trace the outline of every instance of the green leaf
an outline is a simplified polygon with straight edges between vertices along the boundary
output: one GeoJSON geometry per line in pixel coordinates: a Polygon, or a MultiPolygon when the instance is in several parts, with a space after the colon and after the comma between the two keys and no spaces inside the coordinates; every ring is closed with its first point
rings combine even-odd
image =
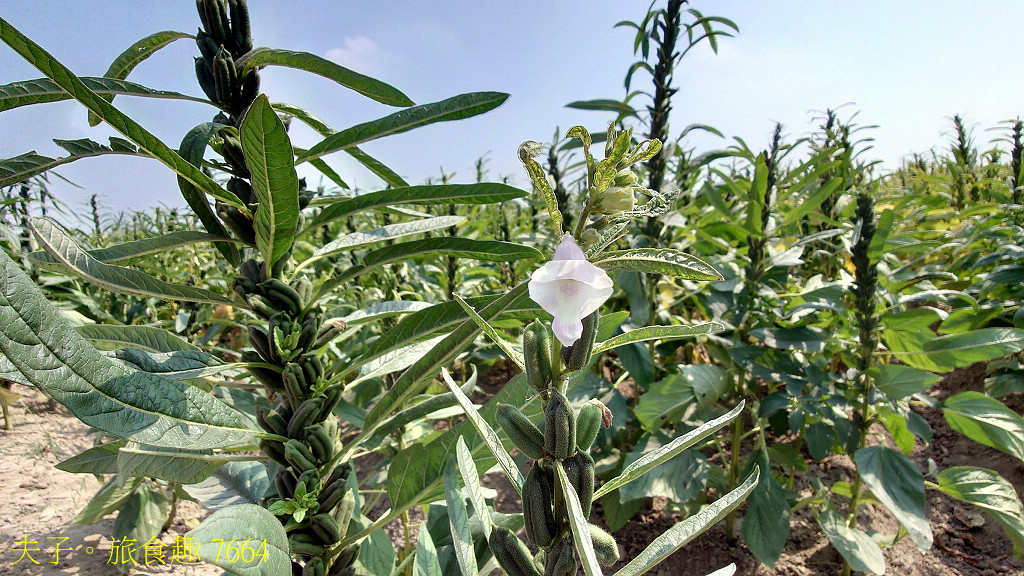
{"type": "Polygon", "coordinates": [[[66,141],[62,140],[54,140],[57,144],[69,152],[68,156],[52,158],[32,152],[13,157],[0,160],[0,187],[8,187],[53,169],[59,166],[82,158],[113,154],[117,155],[146,156],[133,145],[118,138],[111,138],[109,147],[87,139],[83,139],[66,141]]]}
{"type": "Polygon", "coordinates": [[[923,392],[941,380],[939,376],[927,371],[903,365],[887,364],[887,365],[872,367],[868,372],[874,379],[874,385],[884,394],[893,399],[902,399],[917,393],[923,392]]]}
{"type": "MultiPolygon", "coordinates": [[[[214,242],[238,242],[234,239],[213,235],[205,232],[185,230],[145,239],[132,241],[99,249],[87,250],[88,254],[98,260],[109,263],[140,258],[150,255],[164,253],[172,249],[199,243],[214,242]]],[[[35,261],[45,263],[59,263],[56,259],[43,252],[34,252],[29,255],[35,261]]]]}
{"type": "MultiPolygon", "coordinates": [[[[177,183],[184,199],[209,233],[218,236],[229,237],[228,233],[218,216],[214,212],[205,194],[196,186],[184,178],[177,176],[177,183]]],[[[179,147],[179,154],[187,161],[198,168],[202,169],[204,162],[204,156],[212,138],[226,125],[213,122],[206,122],[193,127],[183,138],[179,147]]],[[[218,241],[215,245],[232,266],[237,266],[240,261],[238,250],[234,245],[218,241]]]]}
{"type": "Polygon", "coordinates": [[[656,450],[647,453],[623,469],[619,475],[603,484],[594,494],[593,499],[596,500],[602,496],[640,477],[648,471],[654,468],[704,439],[739,416],[745,406],[742,402],[728,413],[708,422],[693,430],[677,438],[656,450]]]}
{"type": "Polygon", "coordinates": [[[714,268],[699,259],[673,249],[639,248],[635,249],[607,252],[594,264],[606,270],[615,270],[619,269],[650,273],[676,277],[692,280],[706,280],[715,281],[724,279],[714,268]]]}
{"type": "Polygon", "coordinates": [[[579,497],[565,471],[561,461],[555,460],[554,463],[557,476],[556,484],[561,492],[568,509],[568,517],[572,530],[572,536],[585,573],[589,576],[602,576],[602,571],[597,560],[591,537],[588,519],[584,516],[579,497]]]}
{"type": "Polygon", "coordinates": [[[269,265],[276,262],[288,252],[294,239],[299,218],[298,191],[298,180],[293,162],[293,152],[285,127],[265,95],[261,94],[248,109],[239,131],[240,139],[247,166],[252,175],[251,181],[254,192],[259,201],[254,220],[257,245],[265,262],[269,265]]]}
{"type": "Polygon", "coordinates": [[[0,17],[0,38],[26,60],[76,100],[111,126],[116,131],[135,144],[147,154],[158,160],[206,193],[241,209],[245,208],[236,196],[220,187],[213,179],[185,160],[155,136],[93,91],[80,79],[43,49],[0,17]]]}
{"type": "Polygon", "coordinates": [[[850,529],[840,516],[830,507],[816,514],[819,525],[829,541],[849,564],[853,570],[878,574],[884,574],[886,565],[882,550],[874,540],[866,533],[858,529],[850,529]]]}
{"type": "MultiPolygon", "coordinates": [[[[684,451],[661,463],[635,480],[619,488],[620,500],[625,501],[642,500],[649,497],[663,497],[673,502],[688,502],[698,497],[707,487],[711,469],[706,457],[698,451],[684,451]]],[[[665,443],[667,436],[663,434],[653,434],[641,438],[627,455],[623,464],[627,467],[665,443]]]]}
{"type": "Polygon", "coordinates": [[[252,50],[236,61],[236,66],[241,69],[240,76],[249,71],[266,66],[281,66],[309,72],[331,80],[354,91],[384,104],[395,106],[411,106],[415,103],[397,89],[383,82],[350,70],[331,61],[309,53],[261,47],[252,50]]]}
{"type": "Polygon", "coordinates": [[[280,576],[291,572],[291,559],[288,541],[283,526],[277,518],[265,509],[255,504],[240,504],[219,509],[201,522],[199,526],[186,534],[186,538],[199,543],[198,554],[204,561],[217,565],[228,573],[240,576],[280,576]],[[251,546],[255,552],[265,543],[266,558],[242,553],[245,546],[251,546]],[[226,549],[233,539],[236,550],[240,545],[243,549],[230,558],[226,549]]]}
{"type": "MultiPolygon", "coordinates": [[[[419,420],[436,411],[457,404],[454,395],[450,393],[434,394],[434,395],[402,411],[382,422],[364,442],[368,446],[378,446],[395,430],[412,422],[419,420]]],[[[477,372],[474,364],[471,375],[462,387],[464,393],[471,394],[477,379],[477,372]]]]}
{"type": "MultiPolygon", "coordinates": [[[[478,569],[468,513],[463,495],[460,491],[458,481],[456,459],[453,455],[449,455],[444,470],[443,482],[451,534],[456,558],[462,574],[478,574],[478,569]]],[[[475,474],[475,465],[472,470],[475,474]]]]}
{"type": "Polygon", "coordinates": [[[920,350],[894,351],[894,355],[907,363],[920,368],[937,371],[948,371],[975,363],[989,360],[1024,350],[1024,330],[1009,328],[985,328],[943,336],[925,341],[921,346],[920,350]]]}
{"type": "Polygon", "coordinates": [[[997,400],[978,392],[966,391],[947,398],[942,407],[945,418],[950,427],[973,440],[1024,461],[1024,419],[997,400]]]}
{"type": "Polygon", "coordinates": [[[171,448],[188,447],[195,450],[254,443],[255,434],[242,415],[203,391],[160,376],[130,370],[99,352],[74,330],[64,315],[46,301],[35,285],[4,253],[0,252],[0,355],[6,358],[28,382],[44,390],[86,424],[112,435],[148,444],[171,448]]]}
{"type": "Polygon", "coordinates": [[[783,486],[771,474],[766,451],[759,450],[752,454],[744,469],[744,474],[760,471],[757,487],[751,492],[748,501],[749,506],[742,524],[742,532],[744,541],[754,555],[763,563],[773,568],[783,550],[790,531],[790,509],[783,486]]]}
{"type": "Polygon", "coordinates": [[[698,324],[688,325],[650,326],[632,330],[596,344],[594,348],[593,354],[599,354],[630,343],[653,340],[659,340],[666,341],[698,335],[717,333],[725,329],[723,324],[716,322],[707,322],[698,324]]]}
{"type": "Polygon", "coordinates": [[[854,455],[857,470],[865,485],[878,500],[882,502],[903,526],[919,549],[926,552],[931,546],[933,536],[924,511],[925,501],[923,476],[917,466],[901,453],[883,446],[873,446],[857,450],[854,455]]]}
{"type": "Polygon", "coordinates": [[[316,144],[296,159],[297,164],[381,137],[402,132],[433,123],[467,118],[487,112],[499,106],[508,98],[508,94],[493,92],[482,92],[465,94],[434,103],[411,107],[380,119],[360,124],[338,132],[316,144]]]}
{"type": "Polygon", "coordinates": [[[996,472],[985,468],[966,466],[956,466],[943,471],[938,475],[938,489],[959,500],[973,504],[986,512],[1001,526],[1014,545],[1015,555],[1019,556],[1024,553],[1024,508],[1012,484],[996,472]]]}
{"type": "Polygon", "coordinates": [[[508,185],[499,183],[479,183],[475,184],[458,184],[411,186],[361,194],[356,196],[330,200],[302,232],[304,233],[355,213],[382,206],[391,206],[404,204],[433,205],[464,204],[486,204],[503,202],[526,196],[526,192],[508,185]]]}
{"type": "Polygon", "coordinates": [[[520,370],[526,372],[525,363],[522,353],[518,350],[512,347],[511,343],[500,336],[494,327],[490,325],[487,321],[480,317],[476,310],[471,306],[460,296],[455,294],[453,299],[461,305],[467,314],[481,329],[508,357],[520,370]]]}
{"type": "Polygon", "coordinates": [[[208,509],[215,510],[243,503],[259,504],[269,488],[270,482],[265,464],[258,461],[230,461],[225,463],[205,479],[200,482],[183,486],[184,490],[208,509]]]}
{"type": "Polygon", "coordinates": [[[645,429],[655,433],[665,424],[677,422],[699,410],[711,406],[727,391],[731,383],[723,369],[713,364],[700,364],[698,365],[679,365],[679,373],[671,374],[649,386],[647,391],[642,394],[635,410],[635,415],[645,429]]]}
{"type": "Polygon", "coordinates": [[[739,486],[709,505],[705,506],[698,512],[671,527],[653,541],[638,555],[616,572],[614,576],[638,576],[646,573],[704,531],[718,522],[741,504],[758,483],[760,469],[755,469],[739,486]]]}
{"type": "Polygon", "coordinates": [[[478,409],[451,378],[447,370],[442,367],[441,374],[443,379],[477,432],[482,438],[515,489],[521,496],[524,479],[512,457],[504,447],[498,436],[488,423],[479,414],[478,409]]]}
{"type": "Polygon", "coordinates": [[[76,516],[73,521],[74,524],[92,524],[97,522],[105,516],[117,510],[130,496],[143,480],[139,478],[132,478],[122,484],[114,477],[107,481],[86,505],[76,516]]]}
{"type": "Polygon", "coordinates": [[[77,455],[57,463],[55,467],[60,470],[71,473],[108,474],[115,474],[118,472],[117,457],[118,451],[127,441],[119,440],[90,448],[77,455]]]}
{"type": "Polygon", "coordinates": [[[803,326],[791,328],[768,327],[751,330],[750,334],[763,342],[766,346],[777,349],[792,350],[798,350],[808,352],[822,352],[825,348],[828,334],[820,328],[803,326]]]}
{"type": "Polygon", "coordinates": [[[833,427],[822,422],[817,422],[807,427],[806,431],[807,447],[810,454],[814,461],[819,462],[831,453],[832,447],[835,441],[835,435],[833,431],[833,427]]]}
{"type": "Polygon", "coordinates": [[[77,332],[101,349],[111,349],[129,346],[156,353],[172,353],[178,351],[199,351],[200,349],[174,334],[156,327],[136,325],[114,325],[90,324],[77,327],[77,332]]]}
{"type": "MultiPolygon", "coordinates": [[[[442,576],[441,568],[439,562],[437,552],[425,524],[420,528],[415,555],[415,562],[413,576],[442,576]]],[[[469,573],[463,568],[463,574],[475,574],[475,571],[469,573]]]]}
{"type": "MultiPolygon", "coordinates": [[[[147,485],[133,492],[120,508],[114,524],[112,538],[124,542],[136,542],[137,550],[143,549],[150,540],[161,533],[170,511],[169,501],[159,488],[153,488],[147,485]]],[[[121,570],[131,567],[131,561],[120,564],[112,563],[121,570]]],[[[133,560],[137,563],[143,559],[130,556],[118,558],[116,554],[114,559],[133,560]]]]}
{"type": "Polygon", "coordinates": [[[29,226],[43,248],[58,262],[89,282],[114,292],[136,294],[173,300],[222,304],[237,306],[237,302],[208,290],[182,285],[170,284],[138,270],[103,263],[95,259],[62,230],[48,219],[35,218],[30,221],[29,226]]]}
{"type": "MultiPolygon", "coordinates": [[[[539,142],[527,141],[520,145],[518,152],[519,158],[530,177],[535,190],[539,192],[548,213],[550,224],[554,238],[562,237],[563,232],[563,217],[558,208],[558,201],[551,187],[547,174],[539,163],[533,158],[541,154],[543,146],[539,142]]],[[[588,155],[588,172],[590,168],[590,159],[588,155]]]]}
{"type": "MultiPolygon", "coordinates": [[[[0,85],[0,112],[28,105],[64,101],[72,98],[64,89],[55,82],[47,78],[39,78],[0,85]]],[[[155,90],[139,84],[123,80],[99,77],[79,77],[82,84],[95,93],[103,96],[106,101],[111,101],[114,95],[125,95],[155,98],[184,100],[209,104],[211,103],[207,100],[172,91],[155,90]]]]}
{"type": "Polygon", "coordinates": [[[462,216],[436,216],[412,221],[386,225],[378,228],[346,234],[333,240],[314,252],[308,259],[299,266],[300,268],[322,258],[341,252],[372,244],[415,234],[419,234],[451,227],[459,224],[466,219],[462,216]]]}
{"type": "Polygon", "coordinates": [[[624,117],[636,116],[636,111],[629,105],[617,100],[607,99],[594,99],[583,101],[574,101],[564,105],[568,108],[583,110],[602,111],[614,112],[624,117]]]}
{"type": "Polygon", "coordinates": [[[119,472],[123,477],[149,477],[182,484],[189,484],[199,482],[205,479],[228,459],[214,454],[209,450],[162,449],[130,442],[119,450],[117,461],[119,472]]]}
{"type": "Polygon", "coordinates": [[[472,454],[464,438],[460,437],[456,445],[456,452],[459,469],[467,492],[475,514],[481,522],[485,538],[489,540],[492,524],[489,510],[482,492],[475,462],[472,454]]]}

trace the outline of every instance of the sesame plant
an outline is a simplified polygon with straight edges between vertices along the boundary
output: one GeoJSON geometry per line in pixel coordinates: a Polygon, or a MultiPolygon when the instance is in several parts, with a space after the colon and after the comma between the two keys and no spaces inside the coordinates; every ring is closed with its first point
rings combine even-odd
{"type": "MultiPolygon", "coordinates": [[[[382,477],[358,478],[351,461],[378,447],[367,441],[413,420],[405,412],[439,370],[472,342],[480,329],[463,311],[390,299],[409,290],[401,281],[378,291],[372,277],[407,260],[441,258],[509,263],[541,255],[537,250],[512,243],[450,235],[423,237],[461,223],[462,215],[429,216],[404,206],[459,206],[511,200],[524,193],[504,184],[412,186],[358,147],[363,142],[431,123],[472,117],[501,105],[507,94],[473,93],[418,106],[396,88],[310,54],[253,46],[245,1],[200,0],[197,5],[203,27],[196,34],[161,32],[142,39],[120,55],[103,77],[79,77],[2,18],[0,38],[46,77],[0,87],[2,109],[67,99],[82,103],[94,123],[105,123],[122,135],[105,145],[91,140],[58,141],[69,155],[53,158],[32,152],[0,161],[0,186],[10,186],[68,162],[104,154],[150,157],[175,172],[182,194],[201,226],[93,249],[52,219],[34,218],[26,224],[42,251],[32,258],[42,268],[57,268],[112,293],[181,304],[183,334],[195,338],[215,327],[241,329],[227,349],[193,344],[158,326],[99,324],[76,329],[9,257],[0,254],[1,377],[43,390],[102,435],[103,442],[64,467],[95,474],[114,474],[89,507],[96,518],[121,507],[115,537],[144,541],[158,533],[173,512],[175,497],[194,497],[215,512],[188,535],[197,543],[197,555],[235,574],[351,574],[358,570],[389,575],[396,558],[380,529],[419,501],[391,499],[392,509],[372,520],[362,506],[382,477]],[[266,66],[284,66],[317,74],[400,112],[338,131],[299,107],[272,101],[260,91],[259,69],[266,66]],[[210,104],[215,117],[187,132],[176,151],[117,108],[113,99],[126,96],[183,99],[210,104]],[[197,43],[196,75],[205,98],[145,87],[127,80],[132,70],[168,43],[183,39],[197,43]],[[355,195],[308,188],[294,169],[307,162],[338,187],[348,187],[324,158],[342,150],[380,176],[392,189],[355,195]],[[210,274],[187,275],[185,269],[150,272],[125,264],[199,245],[213,246],[210,274]],[[310,125],[324,139],[306,151],[293,147],[288,135],[288,118],[310,125]],[[362,329],[413,311],[431,319],[409,330],[399,322],[388,332],[362,329]],[[231,555],[221,549],[227,541],[245,542],[251,548],[231,555]],[[198,331],[195,322],[200,316],[219,320],[198,331]],[[222,319],[199,311],[212,306],[224,312],[222,319]],[[363,291],[356,311],[345,300],[363,291]]],[[[504,294],[475,298],[482,317],[494,322],[527,291],[523,283],[504,294]]]]}

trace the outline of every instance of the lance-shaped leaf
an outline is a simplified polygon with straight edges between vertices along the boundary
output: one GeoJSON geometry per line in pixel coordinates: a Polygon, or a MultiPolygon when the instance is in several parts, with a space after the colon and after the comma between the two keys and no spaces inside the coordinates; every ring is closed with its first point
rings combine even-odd
{"type": "Polygon", "coordinates": [[[236,61],[236,65],[244,71],[239,74],[265,66],[281,66],[305,71],[324,77],[381,103],[396,106],[411,106],[415,103],[399,90],[383,82],[348,69],[333,62],[310,53],[261,47],[254,49],[236,61]]]}
{"type": "MultiPolygon", "coordinates": [[[[420,528],[415,555],[415,562],[413,576],[442,576],[438,555],[426,526],[424,525],[420,528]]],[[[464,570],[462,572],[472,574],[476,572],[468,572],[464,570]]]]}
{"type": "MultiPolygon", "coordinates": [[[[423,386],[440,371],[441,367],[452,360],[480,334],[480,329],[473,321],[466,321],[445,338],[432,350],[403,373],[396,382],[371,409],[366,416],[364,434],[371,430],[393,410],[399,407],[412,395],[419,393],[423,386]]],[[[527,283],[523,282],[493,302],[479,310],[480,316],[487,320],[491,320],[501,312],[524,296],[527,290],[527,283]]]]}
{"type": "Polygon", "coordinates": [[[493,429],[480,415],[477,408],[452,379],[446,369],[442,368],[441,373],[445,382],[477,432],[483,439],[513,486],[521,496],[524,479],[513,459],[503,445],[500,439],[493,429]]]}
{"type": "Polygon", "coordinates": [[[459,488],[456,460],[455,455],[449,455],[444,470],[443,483],[450,527],[456,558],[462,574],[478,574],[475,551],[468,513],[463,495],[459,488]]]}
{"type": "MultiPolygon", "coordinates": [[[[0,85],[0,112],[22,106],[67,100],[73,98],[55,82],[47,78],[41,78],[0,85]]],[[[207,100],[172,91],[154,90],[142,85],[120,79],[97,77],[81,77],[80,79],[84,85],[96,93],[104,96],[108,102],[115,95],[125,95],[155,98],[187,100],[209,104],[207,100]]]]}
{"type": "Polygon", "coordinates": [[[284,527],[275,516],[260,506],[253,504],[241,504],[220,509],[202,521],[200,525],[187,533],[186,537],[199,544],[198,557],[218,566],[228,573],[240,576],[279,576],[291,573],[291,562],[290,549],[284,527]],[[233,545],[237,555],[227,553],[226,549],[233,545]],[[244,546],[249,546],[254,554],[244,554],[244,546]]]}
{"type": "Polygon", "coordinates": [[[619,269],[658,274],[694,280],[722,280],[723,278],[713,267],[697,258],[673,249],[638,248],[627,250],[607,252],[594,264],[606,270],[614,270],[619,269]]]}
{"type": "MultiPolygon", "coordinates": [[[[540,154],[543,146],[537,141],[527,141],[519,146],[518,155],[526,170],[544,202],[550,219],[550,223],[555,237],[560,237],[563,233],[562,215],[558,208],[558,202],[549,182],[546,173],[534,157],[540,154]]],[[[590,159],[588,155],[588,165],[590,159]]]]}
{"type": "Polygon", "coordinates": [[[303,233],[355,213],[382,206],[391,206],[403,204],[434,205],[445,204],[486,204],[502,202],[526,196],[526,192],[508,185],[499,183],[479,183],[475,184],[457,184],[412,186],[372,192],[325,202],[320,213],[313,218],[303,233]]]}
{"type": "Polygon", "coordinates": [[[956,394],[946,399],[942,406],[945,418],[950,427],[975,441],[999,450],[1024,462],[1024,418],[995,399],[978,392],[968,391],[956,394]]]}
{"type": "Polygon", "coordinates": [[[0,353],[32,384],[44,390],[86,424],[112,435],[155,446],[198,450],[253,443],[256,436],[242,415],[207,393],[163,377],[131,370],[103,355],[74,330],[64,315],[46,301],[38,289],[10,258],[0,251],[0,353]]]}
{"type": "Polygon", "coordinates": [[[0,160],[0,187],[7,187],[53,169],[59,166],[82,158],[105,155],[147,156],[143,152],[127,141],[112,136],[109,147],[88,139],[70,140],[54,140],[57,144],[69,152],[68,156],[52,158],[32,152],[13,157],[0,160]]]}
{"type": "Polygon", "coordinates": [[[853,570],[875,574],[885,574],[885,559],[881,548],[868,534],[861,530],[848,527],[844,519],[829,506],[817,515],[819,525],[829,541],[840,553],[853,570]]]}
{"type": "Polygon", "coordinates": [[[508,98],[508,94],[493,92],[481,92],[460,95],[439,102],[411,107],[380,119],[368,122],[340,131],[316,144],[296,159],[296,163],[300,163],[381,137],[402,132],[433,123],[469,118],[489,111],[499,106],[508,98]]]}
{"type": "Polygon", "coordinates": [[[76,100],[149,155],[158,160],[206,193],[241,209],[246,209],[235,195],[223,189],[210,177],[184,159],[151,133],[92,90],[78,77],[46,51],[0,17],[0,38],[26,60],[76,100]]]}
{"type": "Polygon", "coordinates": [[[311,263],[330,255],[375,243],[406,236],[438,230],[454,226],[465,220],[464,216],[438,216],[414,221],[386,225],[379,228],[347,234],[333,240],[314,252],[310,257],[299,266],[299,269],[311,263]]]}
{"type": "Polygon", "coordinates": [[[718,522],[741,504],[757,484],[761,471],[755,468],[742,484],[714,502],[704,507],[697,513],[674,525],[659,536],[639,554],[617,572],[613,576],[638,576],[647,572],[705,530],[718,522]]]}
{"type": "MultiPolygon", "coordinates": [[[[177,182],[184,199],[208,232],[215,235],[227,237],[228,233],[221,221],[215,214],[206,196],[202,190],[186,179],[178,175],[177,182]]],[[[198,168],[202,168],[206,151],[212,138],[226,125],[214,122],[206,122],[193,127],[183,138],[179,147],[179,154],[187,161],[198,168]]],[[[233,266],[237,266],[240,260],[237,248],[229,243],[219,242],[214,245],[233,266]]]]}
{"type": "Polygon", "coordinates": [[[725,327],[717,321],[691,325],[653,326],[639,328],[611,338],[595,345],[593,353],[599,354],[617,347],[636,342],[655,340],[665,341],[684,338],[697,335],[710,334],[723,331],[725,327]]]}
{"type": "Polygon", "coordinates": [[[475,461],[465,439],[460,437],[456,446],[458,466],[468,495],[473,506],[475,514],[479,519],[486,539],[490,538],[492,526],[491,516],[482,492],[475,461]]]}
{"type": "Polygon", "coordinates": [[[757,487],[750,495],[748,501],[748,510],[743,520],[742,528],[743,540],[758,559],[772,569],[783,551],[790,531],[790,507],[783,487],[770,472],[767,450],[757,450],[751,456],[743,472],[764,470],[764,474],[760,476],[757,487]]]}
{"type": "Polygon", "coordinates": [[[293,161],[292,147],[283,123],[265,96],[260,94],[247,111],[240,130],[240,139],[248,169],[252,175],[251,184],[259,202],[254,219],[257,246],[268,265],[276,262],[288,252],[294,239],[299,217],[298,190],[298,180],[293,161]]]}
{"type": "Polygon", "coordinates": [[[708,422],[661,447],[644,455],[625,468],[619,475],[605,483],[592,495],[595,501],[602,496],[634,480],[710,435],[727,424],[738,416],[743,411],[744,403],[742,402],[728,413],[708,422]]]}
{"type": "Polygon", "coordinates": [[[162,449],[133,442],[129,442],[118,451],[117,464],[119,473],[124,477],[149,477],[182,484],[190,484],[203,480],[229,459],[215,454],[209,450],[184,450],[162,449]]]}
{"type": "Polygon", "coordinates": [[[112,325],[90,324],[77,327],[77,332],[92,342],[95,347],[102,349],[112,349],[130,346],[156,353],[168,353],[187,350],[199,350],[199,348],[172,333],[162,329],[150,326],[130,325],[112,325]]]}
{"type": "Polygon", "coordinates": [[[81,453],[57,463],[55,467],[60,470],[72,473],[105,474],[116,474],[118,470],[117,458],[119,450],[128,442],[124,440],[118,440],[89,448],[81,453]]]}
{"type": "Polygon", "coordinates": [[[238,305],[235,301],[208,290],[188,286],[171,284],[140,271],[104,263],[95,259],[58,226],[44,217],[30,220],[29,226],[41,245],[56,261],[87,281],[114,292],[137,294],[173,300],[238,305]]]}
{"type": "MultiPolygon", "coordinates": [[[[175,31],[161,31],[142,38],[124,51],[114,60],[104,75],[105,78],[119,79],[124,80],[135,67],[165,46],[176,40],[185,38],[194,39],[193,35],[175,31]]],[[[90,112],[89,117],[90,126],[97,126],[102,120],[90,112]]],[[[112,101],[115,95],[110,95],[107,100],[112,101]]]]}
{"type": "Polygon", "coordinates": [[[1012,484],[996,472],[985,468],[965,466],[956,466],[943,471],[938,475],[938,489],[956,499],[973,504],[986,512],[1000,525],[1013,543],[1016,556],[1024,553],[1024,508],[1012,484]]]}
{"type": "Polygon", "coordinates": [[[511,344],[500,336],[495,328],[477,314],[476,310],[471,306],[460,296],[456,294],[454,297],[455,301],[459,303],[467,314],[484,332],[509,358],[522,371],[526,370],[522,353],[511,346],[511,344]]]}
{"type": "Polygon", "coordinates": [[[603,573],[599,565],[594,548],[588,521],[583,512],[579,497],[568,477],[561,461],[555,460],[554,465],[557,476],[555,484],[560,491],[567,506],[569,522],[576,549],[582,561],[582,566],[587,576],[602,576],[603,573]]]}
{"type": "MultiPolygon", "coordinates": [[[[99,249],[87,250],[88,254],[97,260],[107,263],[112,263],[140,258],[155,254],[159,254],[179,247],[208,242],[237,242],[230,238],[218,236],[199,231],[183,230],[155,237],[132,241],[99,249]]],[[[56,259],[44,252],[34,252],[29,255],[33,260],[43,263],[59,263],[56,259]]]]}

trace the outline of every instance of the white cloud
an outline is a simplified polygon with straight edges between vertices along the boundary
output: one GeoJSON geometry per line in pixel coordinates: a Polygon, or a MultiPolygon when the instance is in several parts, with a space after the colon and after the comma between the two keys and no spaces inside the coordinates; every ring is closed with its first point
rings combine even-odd
{"type": "Polygon", "coordinates": [[[389,55],[382,51],[376,42],[365,36],[345,37],[342,47],[330,48],[326,53],[327,58],[341,65],[363,74],[372,75],[380,73],[391,59],[389,55]]]}

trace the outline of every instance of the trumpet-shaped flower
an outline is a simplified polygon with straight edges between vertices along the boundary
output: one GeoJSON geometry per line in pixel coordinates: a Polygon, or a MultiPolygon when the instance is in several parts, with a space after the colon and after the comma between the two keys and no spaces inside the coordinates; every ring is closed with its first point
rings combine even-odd
{"type": "Polygon", "coordinates": [[[583,252],[569,233],[562,237],[553,259],[534,272],[529,283],[529,293],[531,298],[546,311],[553,315],[552,329],[557,339],[566,347],[570,346],[580,338],[583,330],[582,319],[596,311],[613,293],[613,282],[605,271],[587,261],[583,252]]]}

